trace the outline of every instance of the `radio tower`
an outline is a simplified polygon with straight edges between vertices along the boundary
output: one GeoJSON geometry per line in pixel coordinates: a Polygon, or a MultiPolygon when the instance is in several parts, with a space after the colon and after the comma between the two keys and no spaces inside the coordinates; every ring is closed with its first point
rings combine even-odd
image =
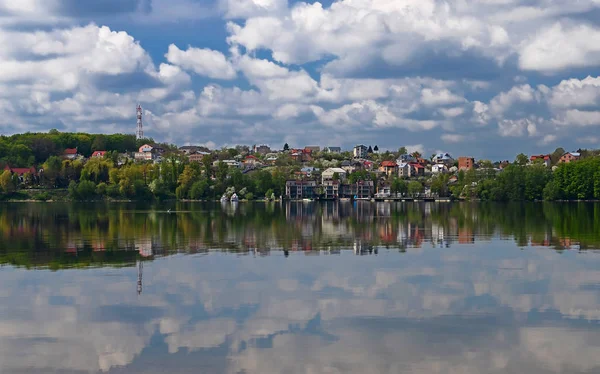
{"type": "Polygon", "coordinates": [[[143,128],[142,119],[142,108],[140,104],[138,104],[136,108],[137,114],[137,126],[136,137],[138,140],[144,138],[143,128]]]}

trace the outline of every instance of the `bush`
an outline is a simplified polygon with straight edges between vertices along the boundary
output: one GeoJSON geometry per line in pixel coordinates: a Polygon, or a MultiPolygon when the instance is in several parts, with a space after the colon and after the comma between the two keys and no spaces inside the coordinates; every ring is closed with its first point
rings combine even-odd
{"type": "Polygon", "coordinates": [[[43,193],[39,193],[32,196],[32,199],[38,201],[45,201],[50,200],[50,195],[46,192],[41,192],[43,193]]]}
{"type": "Polygon", "coordinates": [[[107,184],[103,182],[102,182],[98,184],[96,188],[96,192],[97,194],[102,196],[106,195],[107,191],[107,184]]]}
{"type": "Polygon", "coordinates": [[[246,200],[253,200],[254,198],[254,194],[251,192],[247,192],[249,193],[246,193],[244,197],[245,197],[246,200]]]}
{"type": "Polygon", "coordinates": [[[82,200],[87,200],[92,199],[97,196],[96,195],[96,186],[94,182],[90,181],[82,181],[78,184],[77,188],[77,192],[78,198],[82,200]]]}

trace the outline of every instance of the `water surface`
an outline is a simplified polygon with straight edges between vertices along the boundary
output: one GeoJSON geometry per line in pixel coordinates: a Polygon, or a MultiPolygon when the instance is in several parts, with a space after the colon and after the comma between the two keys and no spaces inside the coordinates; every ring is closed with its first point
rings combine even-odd
{"type": "Polygon", "coordinates": [[[540,373],[600,373],[600,204],[557,204],[359,203],[196,204],[150,206],[131,204],[0,204],[0,373],[540,373]]]}

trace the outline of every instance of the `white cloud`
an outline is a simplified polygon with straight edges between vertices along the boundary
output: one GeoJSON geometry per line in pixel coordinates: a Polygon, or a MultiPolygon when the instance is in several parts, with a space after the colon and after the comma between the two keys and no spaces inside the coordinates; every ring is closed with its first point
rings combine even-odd
{"type": "Polygon", "coordinates": [[[574,67],[596,66],[600,65],[600,45],[595,41],[600,40],[600,30],[587,25],[570,26],[564,27],[561,23],[557,23],[549,28],[544,30],[531,39],[524,43],[520,51],[519,62],[519,66],[525,70],[533,70],[545,72],[552,72],[574,67]]]}
{"type": "Polygon", "coordinates": [[[436,89],[424,88],[421,93],[421,101],[424,105],[429,106],[436,106],[453,104],[463,102],[466,100],[459,96],[454,94],[447,89],[443,89],[435,90],[436,89]]]}
{"type": "Polygon", "coordinates": [[[583,111],[576,109],[568,110],[563,114],[558,116],[556,122],[561,125],[570,126],[600,126],[600,111],[583,111]]]}
{"type": "Polygon", "coordinates": [[[171,44],[165,57],[171,64],[179,66],[184,69],[193,71],[197,74],[216,79],[232,79],[236,77],[236,72],[232,65],[221,52],[213,50],[189,47],[186,51],[180,50],[176,45],[171,44]]]}
{"type": "Polygon", "coordinates": [[[287,10],[287,0],[220,0],[220,7],[224,10],[226,18],[246,18],[276,13],[282,13],[287,10]]]}
{"type": "Polygon", "coordinates": [[[519,119],[517,120],[503,120],[498,122],[498,133],[503,137],[513,137],[532,136],[537,133],[537,124],[538,120],[534,119],[519,119]]]}
{"type": "Polygon", "coordinates": [[[464,135],[456,134],[443,134],[441,137],[442,140],[447,143],[459,143],[464,141],[468,138],[464,135]]]}

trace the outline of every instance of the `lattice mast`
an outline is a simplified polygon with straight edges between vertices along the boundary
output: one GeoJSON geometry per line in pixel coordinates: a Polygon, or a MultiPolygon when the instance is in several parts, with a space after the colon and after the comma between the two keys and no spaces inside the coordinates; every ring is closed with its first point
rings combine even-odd
{"type": "Polygon", "coordinates": [[[136,137],[138,140],[144,138],[143,128],[142,117],[142,108],[140,104],[138,104],[136,108],[137,114],[137,126],[136,137]]]}

